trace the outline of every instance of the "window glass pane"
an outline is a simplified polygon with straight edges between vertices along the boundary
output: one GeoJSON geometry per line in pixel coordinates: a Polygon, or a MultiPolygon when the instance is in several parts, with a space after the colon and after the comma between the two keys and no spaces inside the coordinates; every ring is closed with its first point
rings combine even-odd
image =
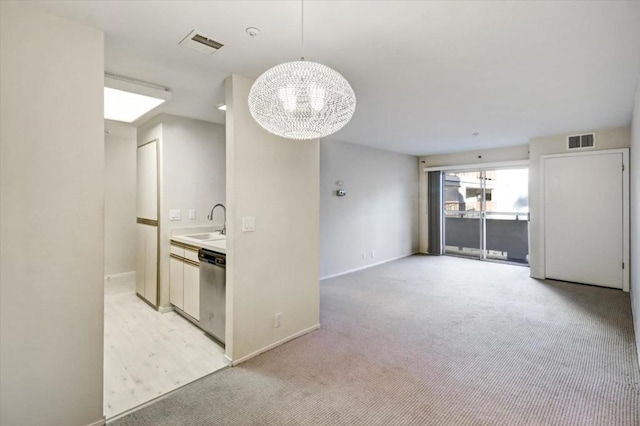
{"type": "Polygon", "coordinates": [[[506,169],[504,170],[491,170],[486,172],[486,208],[487,212],[494,212],[509,213],[504,219],[515,219],[515,214],[519,214],[523,220],[529,211],[528,196],[528,169],[506,169]]]}
{"type": "Polygon", "coordinates": [[[486,171],[486,190],[487,194],[486,209],[485,239],[486,243],[486,258],[491,259],[504,260],[526,264],[528,260],[528,215],[529,211],[528,194],[528,169],[507,169],[486,171]]]}
{"type": "Polygon", "coordinates": [[[480,239],[481,219],[480,215],[481,207],[481,172],[450,172],[445,174],[445,194],[444,201],[445,233],[445,253],[480,258],[482,252],[480,239]]]}

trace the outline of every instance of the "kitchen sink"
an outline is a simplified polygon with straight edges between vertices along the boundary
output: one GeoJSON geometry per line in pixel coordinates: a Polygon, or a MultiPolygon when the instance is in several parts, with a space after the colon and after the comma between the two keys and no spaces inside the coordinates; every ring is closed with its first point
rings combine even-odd
{"type": "Polygon", "coordinates": [[[219,232],[214,232],[212,233],[204,233],[196,234],[184,235],[184,238],[185,237],[201,241],[207,241],[224,239],[227,237],[219,232]]]}

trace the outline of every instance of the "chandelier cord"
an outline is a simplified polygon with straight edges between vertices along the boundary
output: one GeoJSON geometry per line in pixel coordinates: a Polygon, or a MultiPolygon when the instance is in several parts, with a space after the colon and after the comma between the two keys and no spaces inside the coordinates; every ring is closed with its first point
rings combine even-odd
{"type": "Polygon", "coordinates": [[[304,61],[304,0],[301,0],[301,60],[304,61]]]}

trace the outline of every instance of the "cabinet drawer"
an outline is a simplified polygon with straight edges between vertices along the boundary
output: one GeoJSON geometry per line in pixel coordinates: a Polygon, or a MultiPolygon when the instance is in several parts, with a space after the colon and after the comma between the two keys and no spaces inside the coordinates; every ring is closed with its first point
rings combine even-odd
{"type": "Polygon", "coordinates": [[[186,250],[182,247],[175,245],[172,244],[170,247],[170,253],[173,254],[177,255],[181,257],[184,257],[185,251],[186,250]]]}
{"type": "Polygon", "coordinates": [[[191,260],[195,262],[199,262],[198,257],[198,251],[185,248],[183,257],[187,259],[191,260]]]}

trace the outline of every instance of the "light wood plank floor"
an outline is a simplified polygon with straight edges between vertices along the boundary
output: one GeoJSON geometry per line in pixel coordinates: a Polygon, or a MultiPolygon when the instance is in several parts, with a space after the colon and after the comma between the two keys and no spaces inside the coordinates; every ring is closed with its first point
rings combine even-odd
{"type": "Polygon", "coordinates": [[[108,419],[149,401],[208,374],[226,367],[223,361],[224,350],[199,329],[174,312],[161,314],[150,307],[135,295],[135,276],[124,278],[114,278],[105,281],[104,368],[104,413],[108,419]]]}

